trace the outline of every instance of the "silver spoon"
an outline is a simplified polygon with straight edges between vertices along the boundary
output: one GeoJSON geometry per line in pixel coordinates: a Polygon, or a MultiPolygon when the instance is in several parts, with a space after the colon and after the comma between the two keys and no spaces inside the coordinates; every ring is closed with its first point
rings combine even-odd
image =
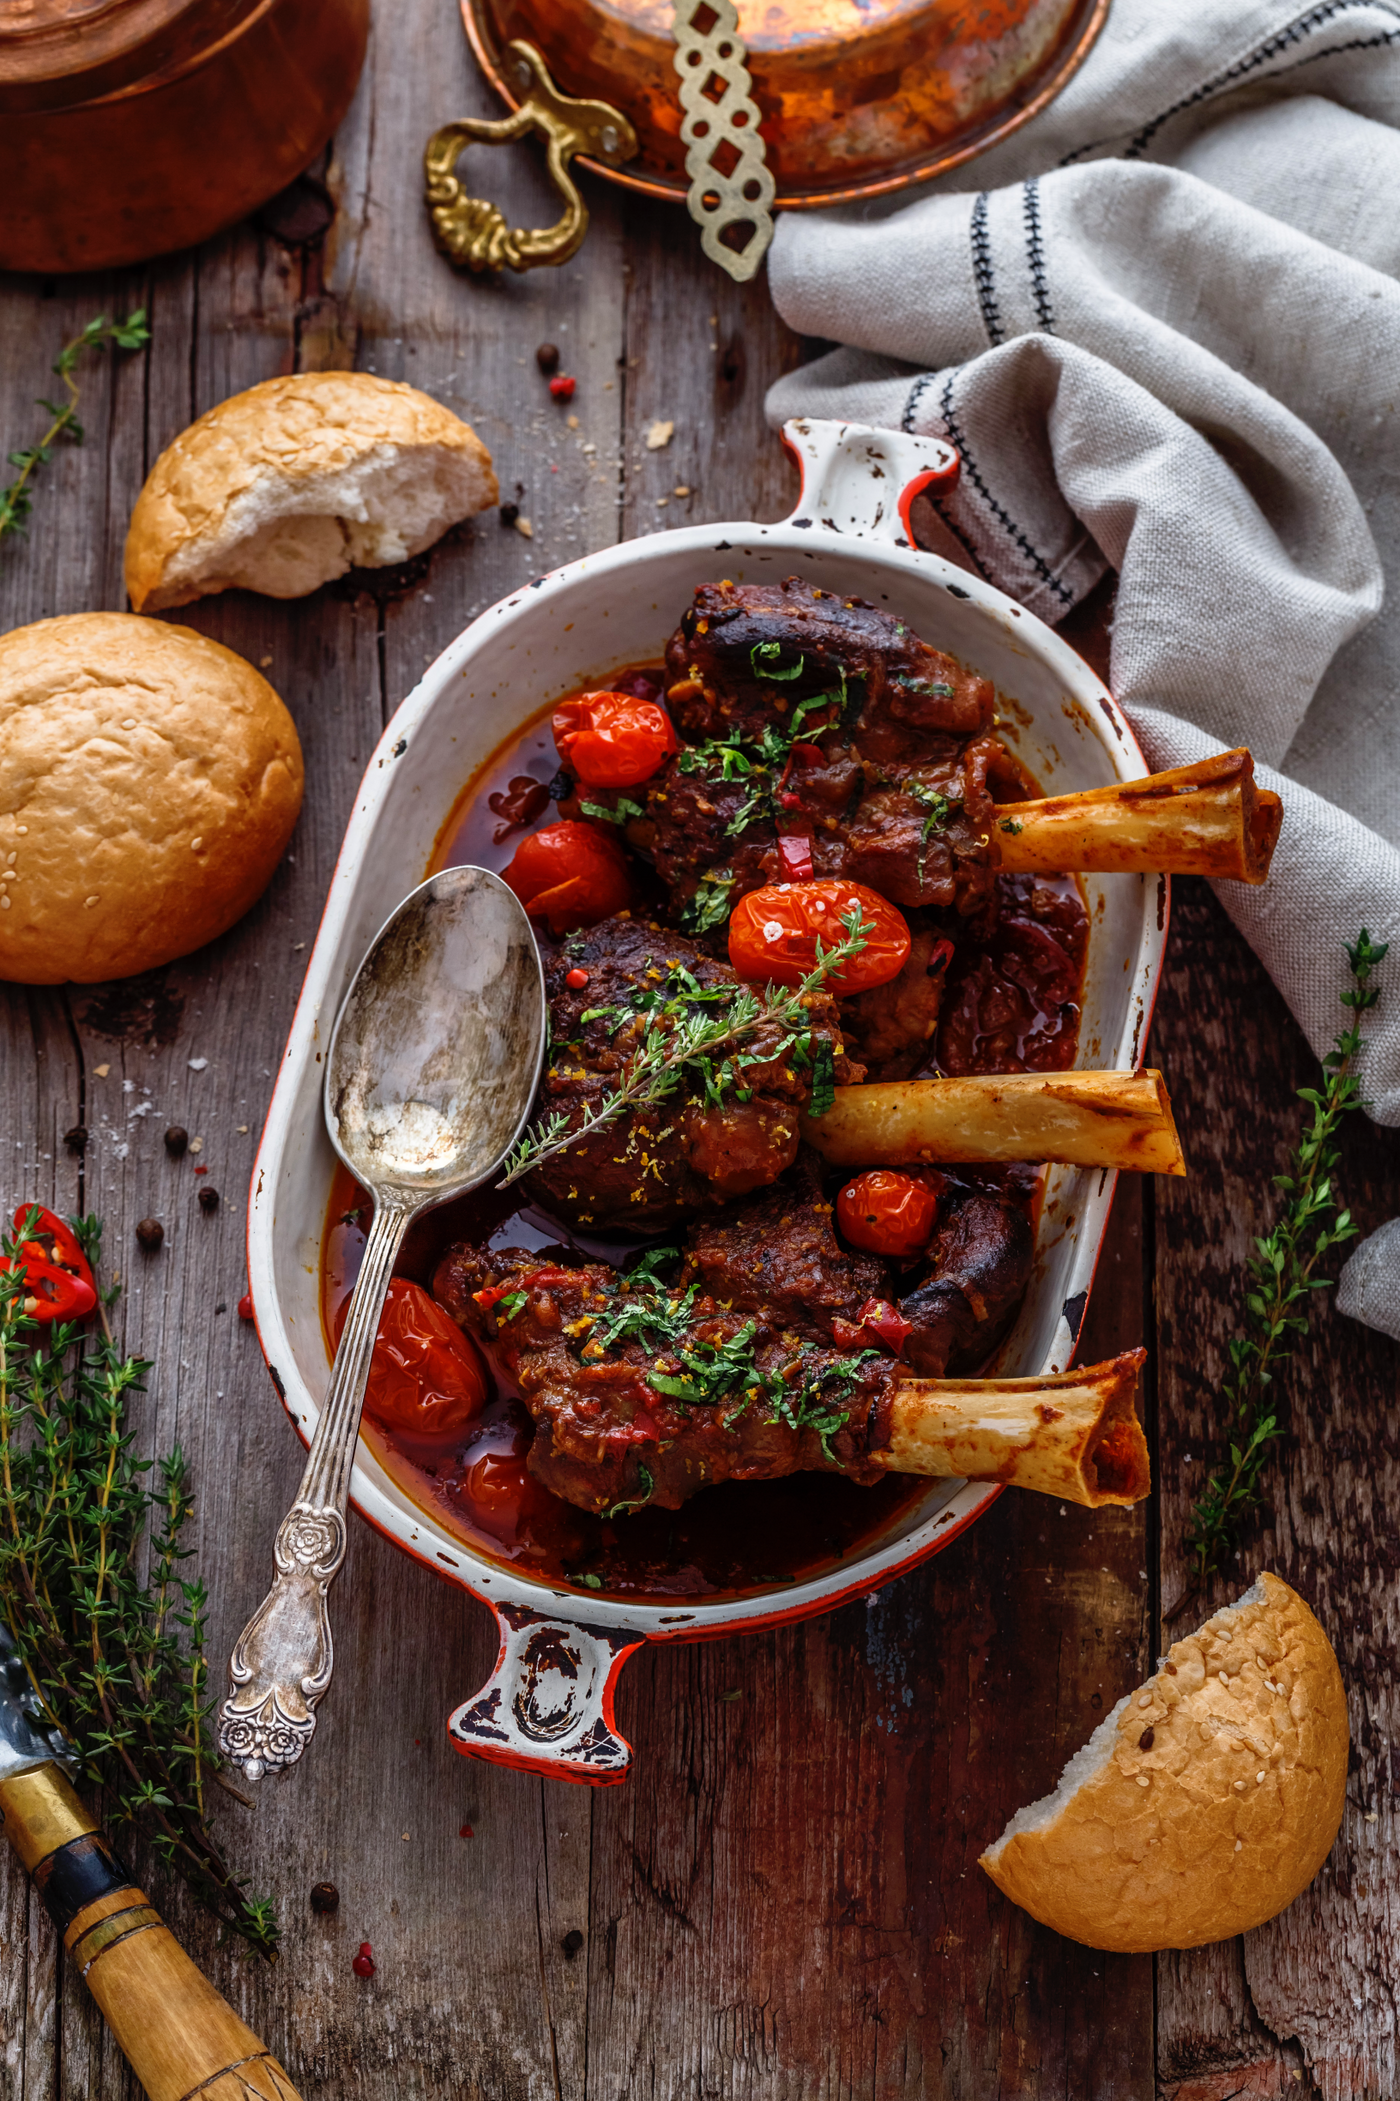
{"type": "Polygon", "coordinates": [[[536,1094],[545,1048],[545,994],[538,951],[523,907],[498,876],[476,867],[454,867],[432,877],[403,901],[381,930],[357,972],[334,1028],[327,1063],[324,1106],[329,1135],[340,1157],[373,1198],[375,1215],[296,1500],[276,1533],[274,1585],[235,1643],[230,1660],[231,1691],[219,1713],[218,1746],[251,1780],[296,1763],[309,1743],[334,1664],[326,1594],[345,1556],[347,1498],[371,1356],[392,1267],[408,1226],[420,1213],[477,1187],[494,1173],[519,1137],[536,1094]]]}

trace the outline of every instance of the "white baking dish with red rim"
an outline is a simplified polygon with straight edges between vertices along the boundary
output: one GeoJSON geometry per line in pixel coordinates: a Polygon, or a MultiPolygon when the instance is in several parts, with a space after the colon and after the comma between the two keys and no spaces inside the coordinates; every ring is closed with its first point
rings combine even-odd
{"type": "MultiPolygon", "coordinates": [[[[757,583],[799,572],[821,586],[872,600],[990,679],[1011,703],[1001,728],[1049,794],[1141,777],[1149,769],[1125,719],[1091,669],[1045,625],[989,585],[913,545],[908,508],[918,490],[957,475],[957,456],[942,442],[859,426],[793,421],[783,439],[802,471],[801,497],[787,520],[666,530],[575,561],[492,606],[437,659],[394,716],[366,772],[342,848],[273,1095],[254,1171],[248,1221],[248,1277],[260,1342],[277,1389],[303,1443],[311,1440],[330,1374],[319,1309],[320,1242],[335,1159],[322,1120],[322,1059],[341,1000],[368,945],[392,908],[423,878],[436,838],[463,786],[496,748],[553,695],[599,679],[620,664],[656,660],[697,585],[722,577],[757,583]]],[[[953,1541],[1001,1492],[995,1484],[930,1482],[927,1495],[853,1557],[799,1583],[740,1597],[642,1601],[579,1590],[490,1559],[444,1529],[397,1485],[362,1442],[350,1490],[355,1509],[394,1543],[493,1608],[502,1640],[490,1682],[448,1718],[457,1748],[529,1770],[601,1785],[624,1778],[631,1752],[615,1729],[611,1701],[622,1662],[643,1641],[715,1637],[811,1616],[871,1591],[953,1541]]],[[[1138,1066],[1164,955],[1167,893],[1165,878],[1086,876],[1090,929],[1079,1064],[1092,1069],[1138,1066]]],[[[1075,1347],[1109,1213],[1114,1175],[1056,1167],[1048,1176],[1031,1290],[997,1361],[1008,1375],[1064,1369],[1075,1347]]]]}

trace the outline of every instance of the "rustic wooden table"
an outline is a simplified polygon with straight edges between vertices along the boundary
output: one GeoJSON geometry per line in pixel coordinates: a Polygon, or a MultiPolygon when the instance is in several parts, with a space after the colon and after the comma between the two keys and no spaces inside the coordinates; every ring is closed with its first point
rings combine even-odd
{"type": "MultiPolygon", "coordinates": [[[[1012,1808],[1053,1784],[1063,1760],[1158,1652],[1160,1602],[1182,1590],[1181,1524],[1219,1416],[1218,1383],[1250,1233],[1263,1227],[1314,1064],[1281,1001],[1204,886],[1181,883],[1150,1057],[1168,1073],[1193,1173],[1186,1183],[1121,1189],[1083,1347],[1090,1357],[1146,1339],[1158,1497],[1137,1512],[1091,1515],[1010,1493],[955,1547],[864,1604],[746,1641],[642,1652],[624,1675],[619,1718],[637,1753],[629,1784],[594,1794],[460,1760],[446,1744],[444,1715],[488,1674],[495,1645],[486,1612],[356,1525],[335,1603],[338,1675],[305,1768],[220,1816],[227,1848],[282,1908],[285,1954],[273,1970],[240,1961],[158,1876],[154,1887],[199,1959],[313,2097],[439,2101],[670,2097],[1114,2097],[1394,2096],[1400,1710],[1396,1682],[1399,1425],[1395,1346],[1321,1307],[1285,1386],[1292,1430],[1274,1475],[1273,1518],[1239,1567],[1274,1566],[1313,1601],[1340,1652],[1351,1698],[1354,1760],[1343,1835],[1316,1886],[1278,1922],[1235,1943],[1163,1959],[1104,1957],[1060,1940],[1002,1901],[975,1863],[1012,1808]],[[306,1893],[325,1877],[342,1891],[338,1916],[313,1915],[306,1893]],[[379,1973],[364,1983],[349,1966],[358,1941],[372,1941],[379,1973]]],[[[193,416],[253,381],[296,369],[351,366],[416,382],[475,425],[534,539],[485,517],[403,571],[363,573],[294,605],[234,593],[178,616],[261,664],[295,713],[307,755],[308,797],[293,848],[261,903],[224,941],[140,982],[5,993],[4,1208],[25,1197],[100,1213],[125,1284],[125,1340],[157,1366],[135,1419],[144,1448],[185,1444],[199,1496],[195,1526],[217,1665],[268,1576],[271,1536],[302,1463],[247,1326],[238,1320],[248,1170],[355,783],[385,721],[426,665],[475,614],[521,580],[583,551],[681,520],[780,516],[790,474],[761,414],[766,383],[805,355],[756,285],[740,291],[705,263],[686,218],[596,190],[587,246],[569,267],[496,283],[458,278],[432,250],[420,196],[419,154],[431,128],[465,111],[493,114],[449,0],[382,7],[361,91],[325,171],[335,215],[314,182],[205,250],[105,280],[0,283],[0,430],[6,449],[30,441],[51,357],[94,311],[150,310],[150,351],[85,374],[86,445],[63,451],[41,488],[30,538],[0,552],[2,625],[124,603],[120,559],[128,512],[150,462],[193,416]],[[191,1160],[169,1161],[160,1135],[174,1121],[199,1134],[220,1210],[200,1212],[191,1160]],[[547,398],[532,352],[551,339],[579,384],[570,414],[547,398]],[[166,1221],[164,1253],[142,1258],[132,1229],[149,1212],[166,1221]],[[642,447],[654,418],[676,425],[665,450],[642,447]],[[61,1143],[76,1121],[93,1133],[84,1160],[61,1143]]],[[[131,2091],[124,2066],[22,1876],[0,1848],[0,2087],[17,2101],[105,2101],[131,2091]]],[[[1400,1209],[1400,1140],[1357,1121],[1346,1142],[1345,1193],[1365,1230],[1400,1209]]],[[[529,148],[483,157],[482,180],[520,224],[554,215],[529,148]]],[[[1103,618],[1080,621],[1083,647],[1102,648],[1103,618]]]]}

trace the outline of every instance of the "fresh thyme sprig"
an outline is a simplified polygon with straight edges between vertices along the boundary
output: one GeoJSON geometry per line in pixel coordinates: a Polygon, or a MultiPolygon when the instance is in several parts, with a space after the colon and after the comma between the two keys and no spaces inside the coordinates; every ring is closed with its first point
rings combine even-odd
{"type": "MultiPolygon", "coordinates": [[[[624,1065],[621,1080],[596,1107],[585,1103],[579,1123],[573,1123],[571,1111],[555,1111],[543,1124],[526,1133],[509,1158],[501,1189],[557,1154],[592,1137],[631,1110],[662,1103],[687,1084],[717,1104],[729,1087],[742,1094],[739,1082],[743,1066],[795,1049],[814,1065],[814,1093],[828,1094],[826,1062],[803,1045],[808,1034],[806,1003],[847,962],[864,948],[874,930],[855,904],[842,920],[843,938],[828,951],[817,941],[815,967],[792,989],[765,987],[760,993],[744,984],[703,991],[693,979],[643,1012],[618,1010],[618,1026],[635,1015],[644,1023],[640,1041],[624,1065]],[[778,1049],[761,1060],[743,1057],[742,1048],[763,1027],[777,1028],[784,1038],[778,1049]]],[[[593,1010],[588,1019],[612,1010],[593,1010]]]]}
{"type": "Polygon", "coordinates": [[[31,483],[39,470],[50,462],[54,446],[64,438],[81,445],[85,434],[77,416],[80,395],[74,372],[84,352],[103,350],[110,346],[126,351],[143,347],[150,340],[144,309],[137,309],[123,321],[114,322],[100,314],[90,321],[76,338],[63,347],[52,369],[62,380],[68,398],[62,405],[41,397],[38,404],[50,414],[50,423],[36,446],[8,453],[9,463],[20,470],[15,480],[0,492],[0,537],[9,532],[24,534],[32,505],[31,483]]]}
{"type": "Polygon", "coordinates": [[[1188,1519],[1185,1538],[1191,1557],[1191,1585],[1167,1617],[1175,1617],[1221,1565],[1245,1518],[1261,1502],[1261,1480],[1271,1446],[1282,1433],[1277,1411],[1268,1401],[1277,1370],[1291,1356],[1291,1338],[1308,1330],[1307,1303],[1312,1292],[1327,1288],[1332,1279],[1314,1274],[1325,1255],[1354,1238],[1359,1230],[1335,1193],[1333,1177],[1339,1155],[1334,1137],[1342,1117],[1361,1102],[1354,1066],[1363,1044],[1358,1020],[1380,997],[1370,978],[1387,952],[1387,944],[1373,944],[1364,928],[1346,951],[1353,983],[1339,997],[1354,1017],[1324,1060],[1323,1086],[1298,1089],[1299,1098],[1311,1108],[1311,1121],[1284,1174],[1274,1178],[1284,1197],[1284,1212],[1269,1234],[1255,1239],[1255,1252],[1248,1260],[1244,1332],[1228,1342],[1231,1368],[1222,1388],[1229,1410],[1229,1457],[1214,1468],[1188,1519]]]}
{"type": "MultiPolygon", "coordinates": [[[[99,1294],[100,1332],[87,1333],[72,1321],[45,1327],[23,1315],[23,1271],[0,1272],[0,1614],[9,1626],[47,1720],[69,1732],[87,1782],[105,1789],[107,1821],[139,1826],[166,1867],[181,1876],[228,1931],[271,1958],[280,1933],[271,1900],[252,1896],[226,1864],[207,1826],[210,1781],[237,1793],[220,1774],[207,1723],[213,1708],[205,1649],[206,1587],[178,1573],[189,1552],[179,1541],[192,1509],[185,1458],[178,1447],[158,1462],[135,1458],[125,1413],[128,1394],[142,1390],[150,1364],[118,1353],[105,1318],[117,1289],[99,1294]]],[[[72,1221],[90,1263],[97,1264],[101,1226],[92,1218],[72,1221]]],[[[0,1244],[12,1259],[22,1234],[0,1244]]]]}

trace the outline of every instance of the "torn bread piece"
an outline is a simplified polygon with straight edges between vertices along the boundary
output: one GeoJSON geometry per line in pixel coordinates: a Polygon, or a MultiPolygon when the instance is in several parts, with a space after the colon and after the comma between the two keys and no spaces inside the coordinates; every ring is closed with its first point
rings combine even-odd
{"type": "Polygon", "coordinates": [[[179,607],[205,595],[241,587],[281,599],[304,596],[352,568],[396,564],[429,547],[452,525],[496,503],[499,493],[490,454],[467,424],[419,389],[364,373],[312,372],[270,380],[232,397],[201,416],[159,456],[134,507],[125,548],[125,584],[136,612],[179,607]]]}
{"type": "Polygon", "coordinates": [[[1002,1891],[1038,1920],[1069,1938],[1106,1951],[1141,1952],[1192,1947],[1232,1937],[1277,1915],[1309,1885],[1328,1855],[1342,1821],[1349,1743],[1346,1699],[1336,1659],[1326,1635],[1304,1600],[1277,1577],[1265,1572],[1241,1598],[1174,1645],[1154,1676],[1118,1703],[1066,1767],[1054,1793],[1019,1810],[980,1863],[1002,1891]]]}

